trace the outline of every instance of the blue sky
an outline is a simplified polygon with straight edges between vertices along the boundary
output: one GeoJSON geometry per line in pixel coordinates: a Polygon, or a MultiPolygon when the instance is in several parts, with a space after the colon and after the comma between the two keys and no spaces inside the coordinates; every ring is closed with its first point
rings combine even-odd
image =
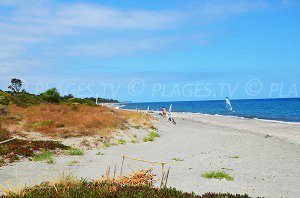
{"type": "Polygon", "coordinates": [[[0,89],[6,89],[11,78],[16,77],[23,79],[26,90],[37,94],[56,85],[62,94],[71,93],[79,97],[97,96],[122,100],[143,101],[208,100],[221,99],[227,96],[234,98],[254,98],[299,97],[300,91],[300,2],[295,0],[217,0],[213,1],[205,0],[152,0],[121,1],[117,0],[92,1],[74,0],[57,1],[43,0],[0,0],[0,89]]]}

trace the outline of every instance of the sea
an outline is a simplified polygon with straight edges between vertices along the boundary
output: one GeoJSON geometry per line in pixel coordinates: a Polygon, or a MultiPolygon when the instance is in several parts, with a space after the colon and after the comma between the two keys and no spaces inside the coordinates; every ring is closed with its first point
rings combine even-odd
{"type": "Polygon", "coordinates": [[[234,100],[230,100],[233,109],[234,110],[230,111],[226,108],[226,104],[225,100],[195,101],[186,101],[164,102],[154,102],[132,103],[124,103],[124,109],[147,110],[149,105],[149,109],[154,111],[159,110],[159,111],[164,107],[168,110],[170,105],[172,104],[172,112],[185,112],[206,114],[217,115],[232,116],[244,118],[269,120],[273,121],[292,122],[300,123],[300,98],[281,98],[279,99],[252,99],[234,100]]]}

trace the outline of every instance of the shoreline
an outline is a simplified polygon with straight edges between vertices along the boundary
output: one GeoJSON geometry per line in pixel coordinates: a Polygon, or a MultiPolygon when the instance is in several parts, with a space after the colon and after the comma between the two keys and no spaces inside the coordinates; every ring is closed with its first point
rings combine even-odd
{"type": "MultiPolygon", "coordinates": [[[[268,119],[259,118],[253,117],[254,118],[248,117],[238,116],[230,115],[214,114],[204,113],[196,112],[198,113],[193,112],[175,111],[177,112],[173,111],[175,112],[171,112],[171,114],[175,113],[176,114],[185,114],[202,115],[216,117],[227,117],[236,119],[247,120],[256,120],[268,122],[275,123],[288,124],[295,125],[299,125],[300,127],[300,122],[294,122],[278,120],[268,119]]],[[[129,109],[123,108],[119,110],[126,110],[142,112],[147,113],[152,112],[157,113],[161,113],[161,111],[151,110],[150,111],[143,109],[129,109]]]]}

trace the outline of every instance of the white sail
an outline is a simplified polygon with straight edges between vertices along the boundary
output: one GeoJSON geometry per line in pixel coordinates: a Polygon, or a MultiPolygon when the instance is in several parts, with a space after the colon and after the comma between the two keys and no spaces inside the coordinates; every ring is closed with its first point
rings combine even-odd
{"type": "Polygon", "coordinates": [[[228,97],[226,97],[226,108],[230,111],[234,110],[233,109],[230,101],[228,97]]]}
{"type": "Polygon", "coordinates": [[[151,110],[150,109],[150,107],[148,105],[147,111],[151,110]]]}
{"type": "Polygon", "coordinates": [[[172,103],[169,107],[169,113],[173,112],[172,111],[172,103]]]}

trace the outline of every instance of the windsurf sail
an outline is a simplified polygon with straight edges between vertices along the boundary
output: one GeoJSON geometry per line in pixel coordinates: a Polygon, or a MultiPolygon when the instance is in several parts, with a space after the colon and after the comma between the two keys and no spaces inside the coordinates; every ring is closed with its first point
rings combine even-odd
{"type": "Polygon", "coordinates": [[[233,109],[230,101],[228,97],[226,97],[226,108],[230,111],[234,110],[233,109]]]}
{"type": "Polygon", "coordinates": [[[173,112],[172,111],[172,103],[169,107],[169,113],[173,112]]]}
{"type": "Polygon", "coordinates": [[[148,105],[147,111],[151,110],[150,109],[150,107],[148,105]]]}

